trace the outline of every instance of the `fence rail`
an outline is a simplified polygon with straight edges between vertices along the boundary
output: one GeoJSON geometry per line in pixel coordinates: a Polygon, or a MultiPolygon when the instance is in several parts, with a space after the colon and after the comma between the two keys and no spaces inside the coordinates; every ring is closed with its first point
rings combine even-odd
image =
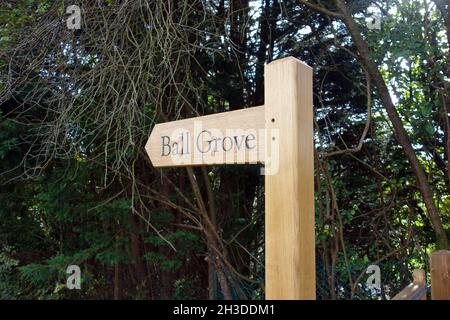
{"type": "MultiPolygon", "coordinates": [[[[450,250],[439,250],[434,252],[430,256],[430,264],[431,294],[432,300],[450,300],[450,250]]],[[[413,271],[413,282],[411,283],[398,293],[392,300],[427,300],[426,272],[420,268],[413,271]]]]}

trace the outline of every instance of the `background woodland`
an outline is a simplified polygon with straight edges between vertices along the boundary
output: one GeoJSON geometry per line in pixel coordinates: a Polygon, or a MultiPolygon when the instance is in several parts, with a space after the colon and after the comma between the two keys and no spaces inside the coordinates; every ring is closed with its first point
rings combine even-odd
{"type": "Polygon", "coordinates": [[[160,170],[152,167],[143,147],[155,123],[249,107],[264,104],[264,63],[291,55],[314,67],[315,185],[317,280],[318,299],[387,299],[410,282],[412,268],[427,268],[428,254],[437,248],[449,248],[450,222],[450,7],[446,0],[317,1],[247,0],[174,0],[68,1],[20,0],[0,2],[0,299],[264,299],[264,181],[257,166],[226,166],[160,170]],[[381,292],[365,289],[366,269],[371,263],[380,265],[383,285],[381,292]],[[68,290],[65,286],[67,265],[78,264],[82,272],[82,290],[68,290]],[[68,30],[66,7],[78,4],[82,10],[81,30],[68,30]],[[380,28],[373,28],[373,18],[381,20],[380,28]]]}

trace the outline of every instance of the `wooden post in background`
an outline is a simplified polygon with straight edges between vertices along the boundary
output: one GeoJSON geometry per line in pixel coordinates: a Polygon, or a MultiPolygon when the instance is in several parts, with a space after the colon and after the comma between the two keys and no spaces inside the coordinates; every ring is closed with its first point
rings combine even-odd
{"type": "Polygon", "coordinates": [[[450,250],[438,250],[433,252],[430,256],[431,282],[431,290],[432,300],[450,300],[450,250]]]}
{"type": "MultiPolygon", "coordinates": [[[[426,274],[424,270],[422,269],[415,269],[413,272],[413,283],[421,288],[426,286],[426,274]]],[[[427,298],[426,292],[426,288],[425,289],[425,294],[420,297],[420,300],[426,300],[427,298]]]]}
{"type": "MultiPolygon", "coordinates": [[[[313,146],[313,113],[312,68],[295,58],[284,58],[268,64],[265,69],[265,126],[268,131],[266,140],[278,139],[279,157],[278,171],[274,174],[266,172],[265,181],[265,257],[266,261],[265,274],[265,285],[266,299],[316,299],[315,248],[315,238],[313,146]],[[269,133],[274,129],[279,131],[277,135],[269,133]]],[[[270,145],[274,141],[268,141],[265,145],[270,145]]]]}

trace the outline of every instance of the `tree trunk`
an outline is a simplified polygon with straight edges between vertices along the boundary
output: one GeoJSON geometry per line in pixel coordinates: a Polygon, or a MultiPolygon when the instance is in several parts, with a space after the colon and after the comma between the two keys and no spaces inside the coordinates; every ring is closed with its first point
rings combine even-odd
{"type": "Polygon", "coordinates": [[[203,225],[201,226],[208,249],[208,262],[212,261],[216,270],[220,286],[225,299],[229,300],[232,298],[226,275],[225,276],[226,264],[226,249],[216,227],[211,220],[211,219],[200,191],[199,185],[193,169],[187,166],[186,170],[188,174],[189,180],[197,201],[199,214],[202,218],[203,225]]]}
{"type": "Polygon", "coordinates": [[[129,217],[129,222],[132,230],[131,231],[130,239],[131,245],[131,250],[134,268],[138,286],[139,290],[141,290],[147,287],[147,277],[146,266],[141,260],[142,253],[141,249],[142,241],[140,237],[136,233],[139,229],[139,225],[134,214],[130,212],[129,217]]]}
{"type": "Polygon", "coordinates": [[[119,300],[121,299],[120,290],[120,272],[119,263],[116,263],[114,266],[114,290],[113,294],[114,300],[119,300]]]}
{"type": "Polygon", "coordinates": [[[350,13],[342,0],[335,0],[336,4],[342,16],[341,18],[346,26],[359,53],[360,60],[363,64],[376,85],[377,92],[393,126],[395,137],[403,149],[406,156],[409,161],[424,202],[428,212],[428,216],[435,232],[437,245],[438,248],[448,248],[448,241],[447,236],[443,227],[441,218],[434,202],[433,193],[424,171],[415,153],[408,135],[402,123],[402,121],[393,103],[384,80],[375,63],[371,58],[369,49],[367,44],[362,37],[357,26],[354,21],[350,13]]]}

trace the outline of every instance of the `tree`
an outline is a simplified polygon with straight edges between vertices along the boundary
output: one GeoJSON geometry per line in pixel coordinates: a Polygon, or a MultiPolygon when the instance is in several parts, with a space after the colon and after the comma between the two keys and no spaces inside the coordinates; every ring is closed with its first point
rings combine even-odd
{"type": "Polygon", "coordinates": [[[448,248],[448,241],[439,212],[436,207],[432,190],[427,178],[424,170],[414,150],[409,136],[406,130],[399,114],[393,102],[386,84],[376,64],[371,57],[370,49],[361,34],[357,25],[353,19],[351,14],[344,2],[340,0],[335,0],[335,6],[338,11],[332,11],[322,6],[312,4],[306,1],[300,0],[301,3],[306,5],[310,8],[334,18],[338,18],[343,21],[347,28],[358,51],[358,58],[367,70],[369,75],[375,84],[378,95],[387,113],[392,124],[395,135],[405,154],[410,164],[416,178],[417,185],[422,195],[425,204],[427,208],[427,213],[435,231],[437,244],[439,248],[448,248]]]}
{"type": "Polygon", "coordinates": [[[67,30],[64,1],[3,1],[0,5],[0,118],[1,199],[0,220],[0,285],[17,298],[214,299],[262,299],[264,295],[264,183],[257,166],[232,166],[155,170],[143,149],[153,124],[157,123],[264,104],[264,63],[289,55],[299,58],[314,67],[316,215],[318,298],[376,298],[370,291],[364,289],[366,265],[378,263],[392,294],[405,285],[411,268],[425,266],[426,254],[436,246],[439,223],[430,218],[430,204],[441,221],[442,233],[448,233],[450,212],[448,88],[448,42],[442,31],[447,24],[446,3],[414,0],[389,2],[390,7],[381,6],[384,27],[380,30],[367,30],[357,14],[365,12],[369,2],[320,2],[215,0],[207,1],[83,1],[81,30],[67,30]],[[67,290],[64,286],[68,264],[79,264],[82,274],[82,292],[67,290]]]}

